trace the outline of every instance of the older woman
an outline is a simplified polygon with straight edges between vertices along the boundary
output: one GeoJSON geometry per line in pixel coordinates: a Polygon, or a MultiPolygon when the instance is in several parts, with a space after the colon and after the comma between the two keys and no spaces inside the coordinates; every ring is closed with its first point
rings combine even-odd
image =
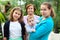
{"type": "MultiPolygon", "coordinates": [[[[24,21],[27,26],[28,22],[27,21],[28,17],[33,17],[34,19],[34,24],[38,23],[40,21],[38,20],[40,17],[34,14],[35,10],[35,6],[33,4],[29,4],[25,6],[27,7],[26,8],[27,16],[24,16],[24,21]]],[[[26,26],[26,30],[27,32],[29,31],[31,30],[28,30],[32,28],[26,26]]],[[[27,37],[27,40],[30,38],[28,37],[27,37]]]]}
{"type": "Polygon", "coordinates": [[[24,16],[24,21],[26,25],[27,23],[27,17],[29,16],[33,16],[34,18],[35,23],[37,23],[39,18],[40,18],[40,17],[34,14],[35,10],[35,6],[32,4],[28,4],[26,7],[27,16],[24,16]]]}

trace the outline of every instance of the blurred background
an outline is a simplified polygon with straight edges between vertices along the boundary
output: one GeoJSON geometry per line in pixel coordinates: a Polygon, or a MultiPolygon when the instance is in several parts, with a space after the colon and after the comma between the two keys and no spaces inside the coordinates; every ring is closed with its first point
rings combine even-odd
{"type": "Polygon", "coordinates": [[[60,0],[0,0],[0,28],[3,24],[3,22],[4,24],[6,20],[7,22],[10,12],[10,10],[14,7],[18,6],[22,8],[24,16],[25,14],[26,16],[26,11],[25,6],[30,3],[34,4],[36,7],[36,9],[35,14],[41,16],[40,11],[40,7],[41,3],[46,2],[50,2],[54,9],[56,14],[56,18],[54,18],[54,24],[55,22],[54,28],[52,34],[49,34],[52,36],[53,35],[52,39],[50,37],[50,40],[56,40],[60,40],[60,39],[58,39],[60,37],[60,0]],[[56,38],[57,36],[57,39],[54,39],[56,38]],[[2,24],[2,25],[1,26],[1,24],[2,24]],[[59,36],[59,37],[58,37],[58,36],[59,36]]]}

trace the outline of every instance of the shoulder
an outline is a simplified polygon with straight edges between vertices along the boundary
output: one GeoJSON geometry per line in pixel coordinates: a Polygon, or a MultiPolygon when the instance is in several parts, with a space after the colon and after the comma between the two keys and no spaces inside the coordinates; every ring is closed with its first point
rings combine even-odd
{"type": "Polygon", "coordinates": [[[43,17],[42,16],[38,18],[38,20],[42,20],[43,17]]]}
{"type": "Polygon", "coordinates": [[[24,22],[19,23],[22,24],[20,25],[24,27],[25,25],[25,23],[24,22]]]}
{"type": "Polygon", "coordinates": [[[10,22],[10,21],[6,21],[5,24],[11,23],[10,22]]]}
{"type": "MultiPolygon", "coordinates": [[[[49,18],[47,18],[39,23],[42,24],[49,26],[53,26],[54,24],[53,20],[50,16],[49,18]]],[[[41,17],[40,19],[41,21],[43,17],[41,17]]]]}
{"type": "Polygon", "coordinates": [[[51,17],[46,20],[46,24],[51,27],[55,26],[54,25],[53,19],[51,17]]]}
{"type": "Polygon", "coordinates": [[[23,20],[26,20],[27,18],[27,16],[23,16],[23,20]]]}
{"type": "Polygon", "coordinates": [[[10,22],[11,21],[6,21],[4,25],[4,26],[8,26],[10,22]]]}
{"type": "Polygon", "coordinates": [[[50,23],[54,23],[53,19],[54,18],[50,17],[46,19],[48,20],[47,21],[50,23]]]}
{"type": "Polygon", "coordinates": [[[34,17],[39,18],[41,17],[37,15],[33,15],[35,16],[34,17]]]}
{"type": "Polygon", "coordinates": [[[26,18],[28,16],[23,16],[23,18],[26,18]]]}
{"type": "Polygon", "coordinates": [[[10,21],[6,21],[5,24],[10,23],[10,21]]]}

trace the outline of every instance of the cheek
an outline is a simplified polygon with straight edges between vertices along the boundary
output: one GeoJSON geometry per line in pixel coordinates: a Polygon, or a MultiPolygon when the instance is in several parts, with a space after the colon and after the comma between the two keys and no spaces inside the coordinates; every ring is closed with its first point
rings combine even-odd
{"type": "Polygon", "coordinates": [[[42,13],[47,15],[48,13],[48,11],[45,11],[42,13]]]}
{"type": "Polygon", "coordinates": [[[29,10],[28,8],[27,13],[29,10]]]}
{"type": "Polygon", "coordinates": [[[30,10],[34,12],[34,9],[30,10]]]}
{"type": "Polygon", "coordinates": [[[34,21],[31,22],[34,23],[34,21]]]}
{"type": "Polygon", "coordinates": [[[16,14],[13,14],[13,18],[15,15],[16,14]]]}
{"type": "Polygon", "coordinates": [[[50,14],[51,13],[47,13],[48,17],[50,14]]]}
{"type": "Polygon", "coordinates": [[[22,16],[20,15],[16,15],[20,18],[22,16]]]}
{"type": "Polygon", "coordinates": [[[46,11],[46,14],[49,15],[50,15],[50,11],[46,11]]]}
{"type": "Polygon", "coordinates": [[[40,11],[41,14],[43,14],[43,11],[40,11]]]}
{"type": "Polygon", "coordinates": [[[28,24],[31,25],[31,23],[28,24]]]}
{"type": "Polygon", "coordinates": [[[13,16],[16,16],[16,13],[14,11],[13,16]]]}
{"type": "Polygon", "coordinates": [[[42,15],[45,15],[46,13],[46,11],[40,11],[42,15]]]}
{"type": "Polygon", "coordinates": [[[27,13],[29,13],[29,10],[27,10],[27,13]]]}

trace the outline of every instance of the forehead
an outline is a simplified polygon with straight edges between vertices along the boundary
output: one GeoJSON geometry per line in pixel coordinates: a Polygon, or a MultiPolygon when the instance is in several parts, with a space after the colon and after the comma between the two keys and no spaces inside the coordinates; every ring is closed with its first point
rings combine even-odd
{"type": "Polygon", "coordinates": [[[33,7],[35,6],[31,5],[26,8],[35,8],[33,7]]]}
{"type": "Polygon", "coordinates": [[[20,10],[14,10],[13,14],[14,13],[21,14],[20,10]]]}
{"type": "Polygon", "coordinates": [[[47,5],[41,5],[40,9],[41,8],[47,8],[47,5]]]}
{"type": "Polygon", "coordinates": [[[14,12],[20,12],[20,10],[16,9],[18,10],[14,10],[14,12]]]}
{"type": "Polygon", "coordinates": [[[19,10],[14,10],[14,12],[21,13],[21,11],[19,10]]]}
{"type": "Polygon", "coordinates": [[[28,21],[30,21],[34,20],[34,18],[28,18],[28,21]]]}

